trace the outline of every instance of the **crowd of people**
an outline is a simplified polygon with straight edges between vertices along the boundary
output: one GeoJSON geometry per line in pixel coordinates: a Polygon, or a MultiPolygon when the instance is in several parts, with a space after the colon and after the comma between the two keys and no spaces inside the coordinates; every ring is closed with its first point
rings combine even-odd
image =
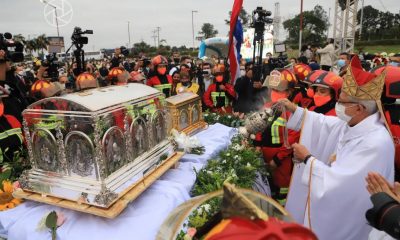
{"type": "MultiPolygon", "coordinates": [[[[396,102],[400,95],[400,54],[377,54],[371,60],[368,54],[341,53],[335,61],[333,41],[329,40],[324,48],[315,49],[310,46],[303,47],[300,58],[292,58],[285,68],[275,68],[269,64],[270,53],[265,59],[263,70],[264,78],[254,79],[255,65],[250,61],[240,61],[241,78],[230,79],[228,62],[216,57],[198,59],[173,53],[169,56],[163,56],[127,58],[116,48],[113,58],[95,61],[88,60],[82,72],[77,71],[77,64],[73,62],[66,66],[59,66],[55,75],[49,65],[42,62],[21,63],[12,65],[5,58],[5,52],[0,49],[0,128],[0,148],[4,158],[12,159],[14,153],[24,145],[23,135],[21,130],[22,112],[28,105],[43,98],[110,85],[122,85],[132,83],[146,84],[159,90],[167,97],[187,92],[198,94],[202,98],[203,110],[225,114],[233,114],[241,118],[252,112],[281,105],[281,111],[274,116],[273,123],[253,138],[252,143],[262,154],[267,167],[271,173],[270,185],[273,197],[286,207],[296,220],[310,228],[323,240],[333,236],[337,239],[367,239],[371,227],[365,223],[365,212],[372,207],[368,193],[386,192],[394,201],[400,202],[400,189],[391,183],[399,179],[399,171],[393,171],[400,169],[400,109],[396,102]]],[[[374,218],[383,218],[382,214],[375,212],[374,218]]]]}

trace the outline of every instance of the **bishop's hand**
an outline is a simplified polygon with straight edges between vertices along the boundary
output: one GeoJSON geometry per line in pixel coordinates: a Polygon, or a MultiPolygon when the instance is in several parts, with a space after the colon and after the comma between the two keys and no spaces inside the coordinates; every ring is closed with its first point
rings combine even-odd
{"type": "Polygon", "coordinates": [[[307,148],[303,145],[296,143],[295,142],[292,146],[294,157],[296,159],[301,162],[303,162],[307,156],[308,157],[310,154],[310,153],[307,148]]]}

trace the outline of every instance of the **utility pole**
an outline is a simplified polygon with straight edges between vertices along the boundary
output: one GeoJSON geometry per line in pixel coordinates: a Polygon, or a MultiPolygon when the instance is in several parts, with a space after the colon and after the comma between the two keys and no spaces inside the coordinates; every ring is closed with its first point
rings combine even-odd
{"type": "Polygon", "coordinates": [[[128,44],[129,48],[131,48],[131,44],[130,31],[130,21],[128,21],[128,44]]]}
{"type": "Polygon", "coordinates": [[[153,33],[152,37],[154,41],[154,46],[157,47],[156,43],[157,37],[157,33],[156,35],[157,31],[158,30],[153,30],[152,33],[153,33]]]}
{"type": "Polygon", "coordinates": [[[160,45],[160,32],[161,28],[159,27],[156,28],[157,34],[157,45],[158,43],[157,47],[161,46],[160,45]]]}
{"type": "Polygon", "coordinates": [[[329,6],[328,20],[328,25],[327,34],[327,38],[329,38],[329,33],[330,25],[331,13],[331,9],[329,6]]]}
{"type": "Polygon", "coordinates": [[[194,15],[193,17],[194,13],[199,13],[197,12],[199,11],[195,10],[190,11],[192,12],[192,48],[193,52],[195,48],[194,41],[194,15]]]}

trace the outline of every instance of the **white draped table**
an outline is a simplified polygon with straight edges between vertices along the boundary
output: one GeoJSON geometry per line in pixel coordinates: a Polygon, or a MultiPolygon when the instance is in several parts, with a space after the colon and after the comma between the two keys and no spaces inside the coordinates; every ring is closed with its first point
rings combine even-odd
{"type": "Polygon", "coordinates": [[[14,209],[0,212],[0,236],[12,240],[42,240],[51,239],[51,234],[47,231],[37,231],[36,229],[39,222],[45,214],[53,210],[63,212],[66,217],[66,221],[57,231],[57,240],[123,240],[127,239],[132,240],[154,240],[160,226],[171,211],[180,204],[190,199],[189,193],[196,179],[193,168],[199,170],[206,164],[209,159],[215,156],[229,145],[232,137],[237,130],[220,124],[216,124],[195,135],[206,148],[204,155],[198,155],[186,154],[180,161],[178,168],[169,170],[158,180],[145,191],[139,198],[134,201],[115,219],[107,219],[70,210],[64,209],[49,205],[30,201],[26,201],[14,209]]]}

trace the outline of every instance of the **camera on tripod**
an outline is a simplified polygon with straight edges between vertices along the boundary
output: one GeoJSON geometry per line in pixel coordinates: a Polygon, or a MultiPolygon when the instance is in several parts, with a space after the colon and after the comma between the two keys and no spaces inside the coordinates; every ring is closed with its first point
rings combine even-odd
{"type": "Polygon", "coordinates": [[[272,15],[271,11],[268,11],[262,8],[263,7],[258,7],[253,11],[252,16],[252,21],[251,26],[253,29],[254,27],[256,31],[264,31],[265,24],[271,24],[273,23],[273,19],[269,17],[272,15]]]}
{"type": "Polygon", "coordinates": [[[74,30],[74,31],[71,37],[72,43],[75,45],[81,45],[88,44],[88,37],[85,37],[81,35],[88,34],[93,34],[93,30],[89,30],[81,31],[83,30],[79,27],[75,27],[74,30]]]}
{"type": "Polygon", "coordinates": [[[47,78],[50,78],[52,82],[58,81],[59,75],[58,68],[59,70],[60,64],[58,61],[58,58],[56,57],[56,53],[54,53],[46,56],[46,59],[43,61],[41,65],[44,67],[47,67],[47,78]]]}
{"type": "Polygon", "coordinates": [[[4,50],[6,52],[6,56],[4,60],[7,61],[20,62],[24,60],[23,49],[24,51],[24,45],[20,42],[17,41],[13,41],[12,37],[13,37],[11,33],[7,32],[3,34],[1,32],[0,35],[0,50],[4,50]],[[10,48],[15,48],[12,50],[8,48],[10,48]]]}

